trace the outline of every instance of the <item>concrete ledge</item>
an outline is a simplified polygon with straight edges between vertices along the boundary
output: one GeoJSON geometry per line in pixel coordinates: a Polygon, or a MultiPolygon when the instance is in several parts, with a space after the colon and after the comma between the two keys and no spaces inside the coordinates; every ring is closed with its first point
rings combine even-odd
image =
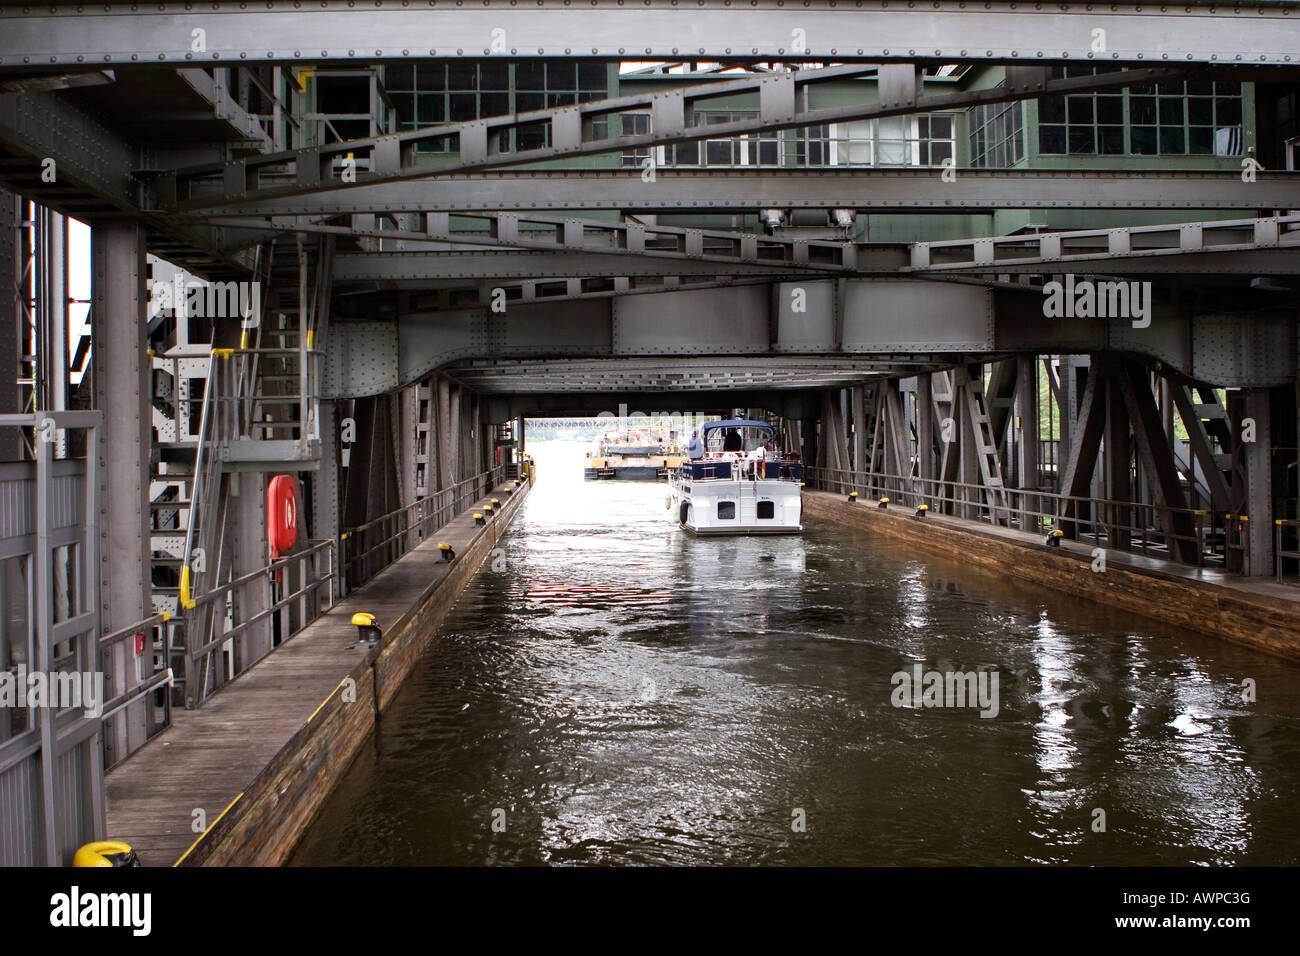
{"type": "Polygon", "coordinates": [[[145,865],[278,865],[286,859],[355,756],[463,589],[508,528],[531,487],[531,479],[515,492],[490,491],[502,501],[497,515],[481,528],[471,518],[487,499],[460,515],[265,658],[197,710],[176,712],[172,726],[108,774],[108,834],[133,844],[145,865]],[[358,610],[375,613],[383,630],[383,639],[373,649],[358,648],[350,616],[358,610]],[[196,840],[189,826],[196,808],[203,808],[208,826],[196,840]],[[437,541],[449,541],[458,555],[452,562],[443,562],[437,541]]]}
{"type": "Polygon", "coordinates": [[[1106,572],[1092,572],[1092,550],[1078,545],[1061,549],[1046,547],[1038,536],[943,516],[912,517],[910,509],[880,510],[871,503],[848,504],[841,495],[804,491],[804,514],[847,524],[902,541],[921,550],[953,558],[996,575],[1035,583],[1140,615],[1294,660],[1300,659],[1300,601],[1259,590],[1281,588],[1251,579],[1202,571],[1148,558],[1131,558],[1123,552],[1107,551],[1106,572]]]}

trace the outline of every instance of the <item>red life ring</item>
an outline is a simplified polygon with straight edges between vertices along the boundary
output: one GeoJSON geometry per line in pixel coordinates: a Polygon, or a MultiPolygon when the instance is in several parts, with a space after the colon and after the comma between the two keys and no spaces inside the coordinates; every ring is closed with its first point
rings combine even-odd
{"type": "Polygon", "coordinates": [[[278,556],[293,548],[298,538],[298,484],[295,477],[288,475],[277,475],[270,480],[267,487],[267,519],[268,539],[273,555],[278,556]]]}

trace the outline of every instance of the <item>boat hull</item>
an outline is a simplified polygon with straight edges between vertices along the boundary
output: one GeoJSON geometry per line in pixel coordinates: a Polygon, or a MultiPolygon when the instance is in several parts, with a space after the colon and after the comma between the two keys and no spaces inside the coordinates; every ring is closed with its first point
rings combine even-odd
{"type": "Polygon", "coordinates": [[[675,471],[670,478],[670,492],[666,503],[673,516],[687,531],[700,536],[731,536],[801,534],[802,504],[799,482],[767,479],[729,480],[724,479],[692,480],[675,471]]]}

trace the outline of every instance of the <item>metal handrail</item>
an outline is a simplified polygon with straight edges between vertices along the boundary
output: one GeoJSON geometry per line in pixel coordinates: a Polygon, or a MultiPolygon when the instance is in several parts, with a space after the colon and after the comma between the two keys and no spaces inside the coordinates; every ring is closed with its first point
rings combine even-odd
{"type": "MultiPolygon", "coordinates": [[[[1219,513],[1138,502],[1083,496],[1072,496],[1044,490],[1003,488],[1007,513],[1006,526],[1036,532],[1044,530],[1044,517],[1052,524],[1087,527],[1086,532],[1099,547],[1104,533],[1110,548],[1151,555],[1152,537],[1165,542],[1169,560],[1173,560],[1171,542],[1184,542],[1196,545],[1196,566],[1204,566],[1207,538],[1219,532],[1229,536],[1228,520],[1218,521],[1219,513]],[[1139,516],[1181,516],[1192,521],[1196,529],[1191,535],[1162,529],[1152,533],[1159,523],[1134,522],[1139,516]],[[1115,541],[1115,532],[1123,531],[1125,537],[1140,539],[1140,547],[1125,546],[1115,541]],[[1037,518],[1033,527],[1027,526],[1030,514],[1037,518]],[[1121,528],[1121,515],[1128,515],[1121,528]]],[[[888,492],[901,505],[941,503],[955,510],[964,510],[991,524],[1004,524],[991,515],[985,518],[983,496],[989,489],[980,484],[889,473],[811,467],[805,470],[808,483],[843,493],[863,487],[870,494],[888,492]]]]}
{"type": "MultiPolygon", "coordinates": [[[[1300,560],[1300,550],[1294,551],[1284,551],[1282,546],[1283,532],[1284,527],[1300,529],[1300,520],[1294,519],[1274,519],[1275,531],[1275,545],[1276,579],[1279,584],[1285,583],[1283,577],[1283,558],[1290,558],[1300,560]]],[[[1296,584],[1300,584],[1299,580],[1296,584]]]]}
{"type": "Polygon", "coordinates": [[[205,450],[212,440],[208,434],[216,389],[213,384],[220,376],[218,359],[227,357],[229,353],[214,349],[211,354],[209,372],[204,391],[196,449],[189,509],[182,563],[180,574],[180,591],[179,602],[182,609],[188,610],[194,606],[190,591],[190,568],[197,516],[200,510],[204,480],[203,468],[205,450]]]}
{"type": "Polygon", "coordinates": [[[463,504],[481,497],[485,490],[506,481],[506,466],[502,464],[463,480],[448,488],[340,533],[341,551],[346,552],[346,542],[361,539],[363,550],[349,556],[345,554],[341,560],[344,584],[350,589],[371,578],[412,548],[401,544],[412,535],[422,538],[445,524],[460,511],[463,504]],[[376,568],[369,570],[363,562],[396,545],[398,550],[376,568]],[[369,532],[379,528],[382,536],[378,542],[371,544],[366,540],[369,532]],[[361,576],[354,576],[358,564],[362,565],[361,576]]]}
{"type": "MultiPolygon", "coordinates": [[[[222,604],[236,589],[259,580],[268,581],[278,572],[297,564],[304,568],[303,580],[297,589],[271,602],[268,607],[236,625],[211,637],[202,644],[186,650],[186,676],[198,674],[200,661],[213,650],[257,624],[270,618],[286,606],[309,596],[316,596],[324,586],[328,604],[302,623],[298,631],[334,606],[334,581],[337,575],[335,556],[336,542],[330,538],[312,543],[303,550],[273,560],[263,567],[242,575],[208,591],[194,602],[197,610],[211,604],[222,604]],[[320,554],[328,557],[328,570],[314,575],[309,580],[305,570],[308,560],[315,564],[320,554]]],[[[208,678],[205,670],[201,685],[197,691],[187,687],[187,696],[196,703],[206,699],[208,678]]],[[[190,620],[201,620],[197,615],[191,615],[190,620]]],[[[219,618],[214,612],[212,620],[219,618]]]]}
{"type": "MultiPolygon", "coordinates": [[[[173,617],[164,611],[152,615],[136,623],[101,636],[97,642],[100,660],[100,668],[108,679],[109,650],[118,644],[159,627],[163,628],[162,638],[164,656],[171,650],[166,628],[184,628],[183,619],[173,617]]],[[[134,686],[102,703],[99,717],[104,735],[109,736],[111,719],[131,704],[164,686],[171,687],[176,683],[173,669],[169,666],[153,672],[134,686]]],[[[134,748],[128,747],[126,752],[113,754],[113,765],[121,762],[171,724],[171,700],[169,694],[163,694],[163,713],[161,721],[155,721],[154,711],[149,712],[144,739],[134,748]]]]}

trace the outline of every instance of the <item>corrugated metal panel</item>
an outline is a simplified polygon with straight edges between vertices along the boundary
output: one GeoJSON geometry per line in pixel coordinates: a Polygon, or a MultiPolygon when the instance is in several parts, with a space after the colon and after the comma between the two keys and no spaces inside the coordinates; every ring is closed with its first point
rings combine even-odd
{"type": "Polygon", "coordinates": [[[34,463],[10,463],[0,468],[0,539],[21,537],[35,533],[34,463]]]}
{"type": "Polygon", "coordinates": [[[66,475],[53,478],[51,482],[51,492],[53,507],[53,517],[52,528],[64,528],[78,526],[82,508],[83,475],[66,475]]]}
{"type": "Polygon", "coordinates": [[[0,775],[0,806],[4,812],[0,813],[0,866],[35,866],[39,864],[40,801],[39,796],[39,769],[36,755],[32,755],[0,775]]]}
{"type": "Polygon", "coordinates": [[[85,758],[88,747],[83,743],[74,746],[60,756],[56,768],[56,786],[59,819],[58,832],[61,859],[64,865],[69,865],[77,849],[94,838],[86,829],[89,816],[88,799],[85,783],[85,758]]]}

